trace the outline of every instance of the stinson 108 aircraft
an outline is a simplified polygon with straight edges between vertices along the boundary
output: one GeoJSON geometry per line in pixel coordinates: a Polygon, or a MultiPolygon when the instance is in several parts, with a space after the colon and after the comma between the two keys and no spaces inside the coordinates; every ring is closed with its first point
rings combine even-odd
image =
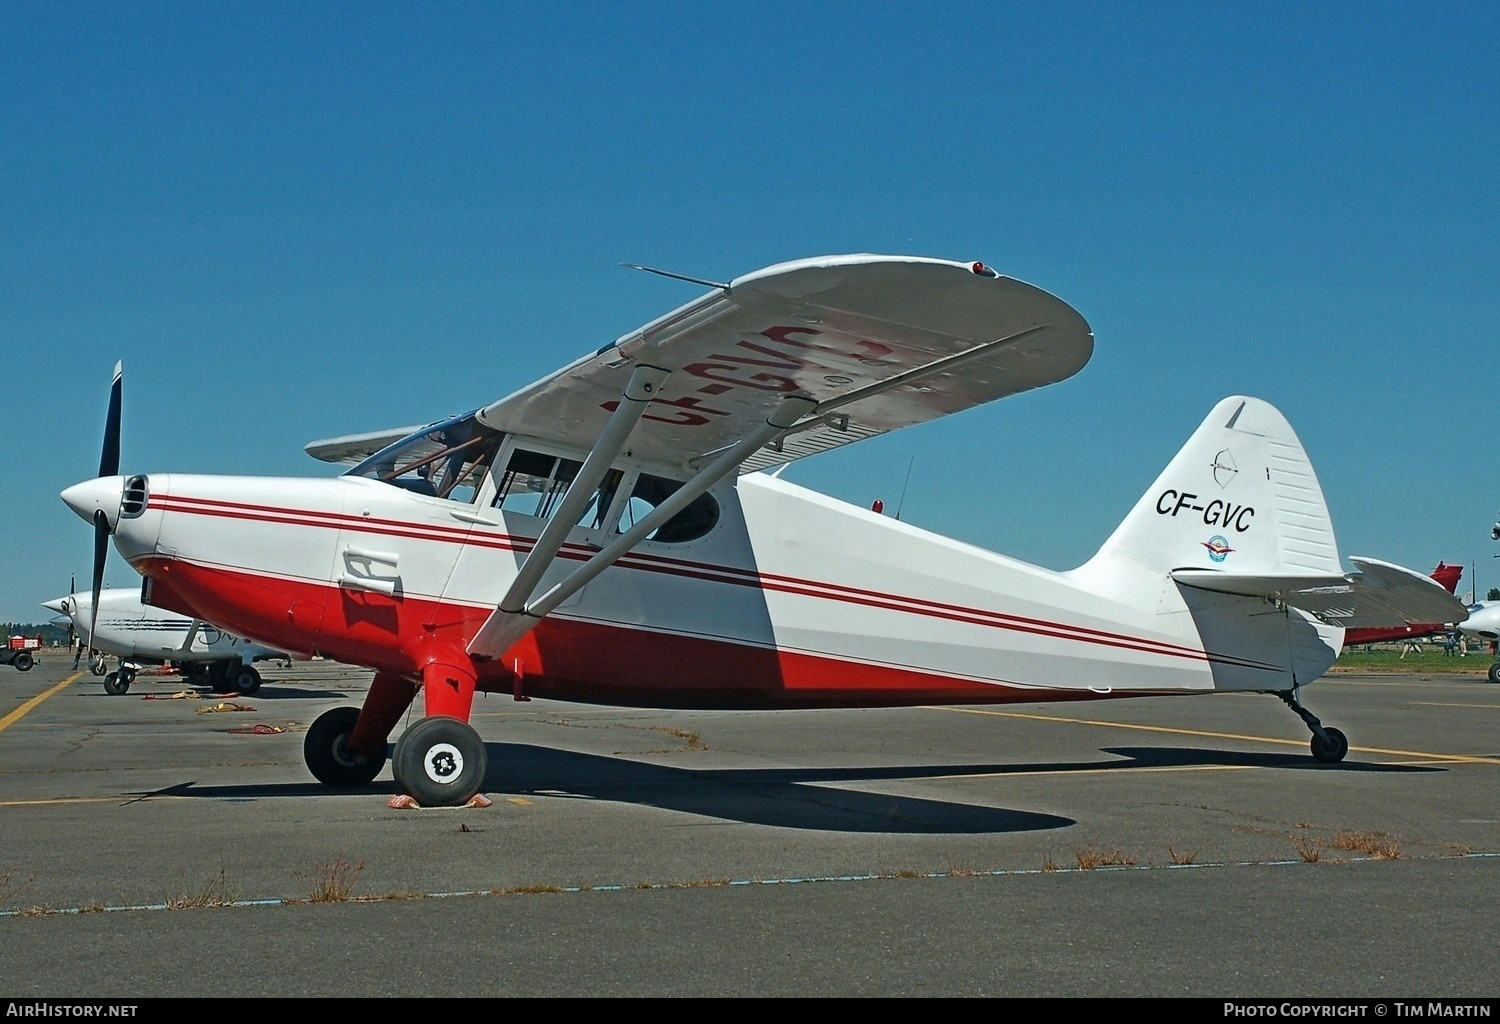
{"type": "Polygon", "coordinates": [[[1281,697],[1311,729],[1313,756],[1328,763],[1344,758],[1349,741],[1305,710],[1297,695],[1335,661],[1345,627],[1462,620],[1464,605],[1426,576],[1369,558],[1343,570],[1320,487],[1299,440],[1267,402],[1235,395],[1220,402],[1092,560],[1068,572],[1038,568],[812,492],[760,470],[1072,377],[1093,354],[1092,330],[1068,303],[981,265],[915,257],[846,255],[782,263],[713,287],[699,298],[501,400],[440,424],[313,442],[312,456],[352,467],[335,479],[118,473],[118,402],[112,404],[100,477],[68,488],[62,498],[145,577],[147,601],[285,650],[370,667],[375,673],[363,706],[331,709],[310,726],[303,749],[311,774],[329,786],[366,785],[384,768],[388,737],[420,692],[425,715],[403,731],[390,754],[394,781],[421,805],[459,805],[485,784],[486,747],[468,721],[475,691],[613,704],[745,708],[969,704],[1256,690],[1281,697]]]}

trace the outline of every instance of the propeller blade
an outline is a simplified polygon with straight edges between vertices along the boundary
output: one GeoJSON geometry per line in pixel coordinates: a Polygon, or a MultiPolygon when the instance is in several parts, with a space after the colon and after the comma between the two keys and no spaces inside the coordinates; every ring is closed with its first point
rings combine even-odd
{"type": "Polygon", "coordinates": [[[192,646],[200,630],[202,624],[201,620],[194,618],[186,637],[182,645],[181,650],[185,652],[191,652],[192,646]]]}
{"type": "MultiPolygon", "coordinates": [[[[76,639],[76,631],[74,626],[73,617],[69,614],[68,619],[69,647],[71,647],[76,639]]],[[[76,574],[70,574],[70,586],[68,592],[70,596],[76,595],[77,591],[76,584],[76,574]]],[[[76,608],[76,596],[73,599],[76,608]]]]}
{"type": "Polygon", "coordinates": [[[99,605],[110,536],[110,529],[107,517],[103,510],[96,510],[93,517],[94,531],[94,557],[92,583],[92,602],[89,620],[88,643],[91,651],[93,648],[93,639],[99,615],[99,605]]]}
{"type": "Polygon", "coordinates": [[[122,402],[122,362],[117,362],[114,369],[98,476],[103,477],[118,475],[120,462],[121,406],[122,402]]]}

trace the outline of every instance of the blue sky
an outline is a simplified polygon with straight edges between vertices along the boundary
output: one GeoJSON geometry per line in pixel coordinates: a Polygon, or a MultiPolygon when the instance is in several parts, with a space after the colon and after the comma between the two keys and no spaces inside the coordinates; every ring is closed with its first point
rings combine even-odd
{"type": "MultiPolygon", "coordinates": [[[[1042,565],[1065,569],[1089,557],[1219,398],[1243,392],[1276,404],[1299,432],[1323,483],[1342,550],[1430,570],[1440,559],[1476,565],[1481,594],[1500,580],[1489,531],[1500,505],[1493,464],[1500,300],[1499,6],[1476,4],[821,3],[41,4],[10,0],[0,11],[0,347],[5,356],[0,418],[11,477],[0,510],[0,619],[43,619],[39,603],[89,575],[90,533],[56,495],[95,471],[110,367],[125,360],[125,471],[326,474],[301,448],[314,438],[433,419],[489,402],[697,295],[697,288],[619,268],[629,260],[719,280],[800,256],[869,250],[981,261],[1072,302],[1097,332],[1094,360],[1069,382],[793,465],[785,478],[860,503],[897,501],[910,464],[903,519],[1042,565]]],[[[109,583],[134,587],[134,574],[112,554],[109,583]]]]}

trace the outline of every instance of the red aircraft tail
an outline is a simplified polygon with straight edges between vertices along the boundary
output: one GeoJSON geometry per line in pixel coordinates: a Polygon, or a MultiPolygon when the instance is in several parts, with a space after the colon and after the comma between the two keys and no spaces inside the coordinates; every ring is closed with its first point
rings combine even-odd
{"type": "Polygon", "coordinates": [[[1456,588],[1463,571],[1463,566],[1450,565],[1440,562],[1430,575],[1451,593],[1456,593],[1456,588]]]}

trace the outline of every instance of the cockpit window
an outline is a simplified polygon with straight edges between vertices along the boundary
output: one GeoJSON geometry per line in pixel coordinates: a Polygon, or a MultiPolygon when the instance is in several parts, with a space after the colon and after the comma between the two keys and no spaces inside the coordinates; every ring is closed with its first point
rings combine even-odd
{"type": "MultiPolygon", "coordinates": [[[[719,504],[712,494],[705,493],[687,504],[684,508],[648,535],[647,539],[657,543],[681,543],[697,539],[707,534],[717,524],[720,512],[719,504]]],[[[623,533],[648,514],[658,505],[681,487],[681,482],[643,473],[639,476],[623,511],[618,528],[623,533]]]]}
{"type": "Polygon", "coordinates": [[[503,434],[479,423],[473,413],[426,428],[374,454],[345,474],[375,479],[418,493],[464,503],[472,503],[503,438],[503,434]]]}

